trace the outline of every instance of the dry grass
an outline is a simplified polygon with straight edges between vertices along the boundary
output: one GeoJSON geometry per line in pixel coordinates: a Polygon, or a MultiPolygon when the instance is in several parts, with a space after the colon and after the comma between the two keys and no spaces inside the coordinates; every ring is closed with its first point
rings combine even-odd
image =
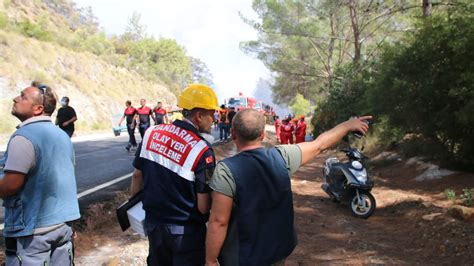
{"type": "MultiPolygon", "coordinates": [[[[95,55],[85,52],[81,53],[72,51],[55,44],[28,38],[12,32],[0,30],[0,77],[7,78],[12,86],[5,88],[0,88],[0,91],[6,91],[10,94],[18,91],[32,80],[36,79],[48,84],[54,89],[59,97],[68,95],[71,100],[70,104],[74,107],[78,115],[78,130],[104,129],[112,126],[110,120],[112,115],[122,113],[125,100],[130,99],[134,105],[138,105],[139,99],[143,97],[150,103],[154,103],[159,100],[169,104],[175,104],[177,98],[162,84],[150,82],[139,75],[122,68],[115,67],[95,55]],[[2,45],[3,40],[7,40],[8,45],[2,45]]],[[[15,129],[8,124],[0,128],[0,133],[11,133],[15,129]]],[[[11,116],[0,108],[0,116],[5,117],[11,116]]]]}
{"type": "Polygon", "coordinates": [[[129,192],[120,192],[111,200],[90,205],[86,209],[81,211],[82,218],[79,221],[75,222],[74,227],[77,232],[77,236],[75,242],[75,244],[79,254],[87,251],[91,249],[91,242],[100,245],[104,243],[109,239],[111,235],[120,234],[121,230],[118,224],[115,211],[116,207],[118,206],[129,198],[129,192]]]}

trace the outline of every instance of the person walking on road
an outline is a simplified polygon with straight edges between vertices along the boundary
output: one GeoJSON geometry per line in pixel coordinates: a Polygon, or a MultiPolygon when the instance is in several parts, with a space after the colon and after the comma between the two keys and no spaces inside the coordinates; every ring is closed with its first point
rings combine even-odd
{"type": "Polygon", "coordinates": [[[74,170],[74,155],[73,146],[69,137],[60,129],[52,123],[51,116],[56,107],[56,97],[50,87],[43,85],[29,86],[22,90],[20,95],[13,99],[12,115],[18,118],[21,122],[11,137],[5,155],[4,177],[0,181],[0,196],[5,207],[4,225],[3,234],[5,238],[6,257],[5,262],[7,266],[22,265],[73,265],[73,232],[69,222],[80,218],[75,175],[74,170]]]}
{"type": "Polygon", "coordinates": [[[156,107],[155,107],[153,111],[155,115],[155,124],[157,125],[165,123],[168,123],[167,114],[166,110],[163,108],[162,107],[162,102],[158,102],[156,107]]]}
{"type": "Polygon", "coordinates": [[[61,103],[61,107],[58,111],[57,117],[56,120],[56,125],[67,133],[69,137],[72,137],[75,129],[74,124],[75,121],[77,121],[77,116],[75,110],[70,106],[69,105],[69,101],[70,101],[69,97],[66,96],[61,99],[60,105],[61,103]]]}
{"type": "Polygon", "coordinates": [[[120,126],[124,119],[126,119],[127,133],[128,131],[129,139],[128,143],[125,150],[130,151],[131,148],[136,149],[137,145],[136,139],[135,138],[135,134],[136,122],[135,118],[137,114],[137,110],[133,107],[130,100],[126,100],[126,107],[124,111],[124,113],[118,124],[120,126]]]}
{"type": "Polygon", "coordinates": [[[265,118],[257,111],[250,108],[239,112],[234,119],[232,137],[239,153],[218,163],[209,184],[212,190],[212,205],[206,240],[206,265],[267,265],[284,262],[285,258],[289,256],[297,245],[294,227],[294,219],[293,204],[290,177],[298,168],[328,148],[334,145],[347,134],[352,131],[358,131],[365,134],[369,126],[362,121],[372,118],[369,116],[352,119],[342,123],[318,136],[317,140],[291,145],[283,145],[270,148],[266,148],[261,144],[265,137],[265,118]]]}
{"type": "Polygon", "coordinates": [[[220,141],[223,141],[227,140],[228,136],[228,111],[225,105],[223,103],[220,107],[219,112],[219,127],[220,135],[219,133],[220,139],[220,141]]]}
{"type": "Polygon", "coordinates": [[[305,141],[306,130],[306,126],[304,114],[303,116],[302,114],[296,125],[295,134],[295,143],[300,143],[305,141]]]}
{"type": "Polygon", "coordinates": [[[139,145],[133,164],[135,168],[132,177],[131,192],[133,196],[143,188],[143,208],[146,214],[145,227],[149,242],[149,252],[147,260],[148,265],[203,265],[205,257],[205,235],[210,206],[210,191],[207,182],[212,175],[215,165],[215,157],[211,144],[202,137],[200,133],[211,133],[214,111],[218,109],[218,102],[215,92],[207,86],[198,84],[191,84],[178,96],[178,106],[183,108],[183,120],[176,120],[171,124],[165,124],[157,125],[147,130],[141,145],[139,145]]]}
{"type": "Polygon", "coordinates": [[[153,116],[152,111],[150,107],[146,106],[146,101],[143,97],[140,101],[141,108],[140,106],[137,110],[137,114],[139,122],[138,127],[142,140],[143,138],[146,130],[150,127],[151,123],[150,124],[150,119],[154,119],[153,116]]]}

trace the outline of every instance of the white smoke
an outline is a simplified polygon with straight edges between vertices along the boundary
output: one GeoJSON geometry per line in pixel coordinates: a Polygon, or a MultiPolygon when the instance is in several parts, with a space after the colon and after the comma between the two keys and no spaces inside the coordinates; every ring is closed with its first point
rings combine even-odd
{"type": "Polygon", "coordinates": [[[276,114],[277,115],[281,118],[286,116],[290,113],[288,106],[281,106],[274,103],[272,94],[271,85],[267,80],[260,78],[257,82],[255,89],[253,93],[253,97],[264,102],[264,104],[266,104],[272,106],[276,114]]]}

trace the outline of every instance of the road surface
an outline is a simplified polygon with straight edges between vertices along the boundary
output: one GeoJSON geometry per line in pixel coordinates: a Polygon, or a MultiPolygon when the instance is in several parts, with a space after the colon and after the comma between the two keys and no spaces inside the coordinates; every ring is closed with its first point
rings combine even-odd
{"type": "MultiPolygon", "coordinates": [[[[121,136],[107,138],[99,140],[75,142],[74,145],[76,165],[75,169],[78,193],[80,206],[83,207],[95,202],[98,202],[114,196],[116,192],[121,191],[130,186],[130,177],[133,170],[132,162],[134,156],[134,152],[127,152],[125,149],[128,139],[128,135],[122,132],[121,136]]],[[[3,216],[4,208],[0,208],[0,229],[3,229],[3,216]]],[[[212,130],[214,139],[219,139],[219,132],[216,130],[212,130]]],[[[140,136],[136,134],[137,141],[140,141],[140,136]]],[[[3,157],[4,152],[0,152],[0,158],[3,157]]],[[[4,174],[0,173],[0,179],[4,174]]]]}

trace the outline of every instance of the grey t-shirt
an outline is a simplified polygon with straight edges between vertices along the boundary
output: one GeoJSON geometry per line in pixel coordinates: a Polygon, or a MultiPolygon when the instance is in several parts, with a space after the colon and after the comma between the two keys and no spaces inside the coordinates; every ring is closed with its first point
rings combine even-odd
{"type": "MultiPolygon", "coordinates": [[[[31,141],[26,138],[22,136],[15,136],[9,141],[8,148],[8,156],[4,167],[4,171],[19,172],[19,173],[28,174],[31,169],[36,165],[36,153],[33,145],[31,141]]],[[[64,223],[59,224],[46,227],[35,228],[32,235],[41,235],[52,231],[64,225],[64,223]]],[[[39,116],[28,119],[21,123],[18,127],[19,128],[33,122],[40,121],[51,121],[51,118],[48,116],[39,116]]]]}
{"type": "Polygon", "coordinates": [[[26,174],[35,166],[36,159],[35,158],[35,151],[33,145],[29,140],[22,136],[16,136],[10,140],[8,148],[8,155],[7,159],[5,163],[4,170],[6,172],[10,171],[15,172],[26,174]]]}
{"type": "MultiPolygon", "coordinates": [[[[9,141],[8,148],[8,156],[4,168],[5,172],[9,171],[22,173],[27,174],[35,165],[36,161],[36,157],[35,150],[31,141],[22,136],[15,136],[9,141]]],[[[28,119],[22,122],[17,128],[20,128],[26,125],[34,122],[43,121],[51,121],[51,118],[48,116],[37,116],[28,119]]]]}
{"type": "MultiPolygon", "coordinates": [[[[236,188],[235,180],[229,168],[225,163],[221,161],[217,164],[212,177],[210,180],[209,185],[212,190],[216,191],[232,198],[234,197],[236,188]]],[[[280,146],[276,146],[276,148],[280,153],[284,160],[290,176],[299,169],[301,165],[302,157],[301,148],[297,145],[282,145],[280,146]]]]}

